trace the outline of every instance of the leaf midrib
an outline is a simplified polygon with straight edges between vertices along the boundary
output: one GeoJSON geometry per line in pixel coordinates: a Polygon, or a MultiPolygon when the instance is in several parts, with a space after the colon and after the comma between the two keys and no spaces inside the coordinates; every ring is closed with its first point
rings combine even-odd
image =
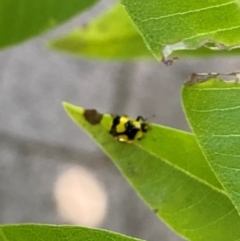
{"type": "MultiPolygon", "coordinates": [[[[168,161],[168,160],[161,157],[160,157],[153,152],[146,149],[145,149],[143,145],[140,145],[136,143],[135,146],[140,149],[148,153],[149,155],[154,157],[164,162],[170,166],[180,171],[186,175],[203,184],[220,193],[227,197],[228,197],[225,191],[218,188],[213,186],[206,181],[198,177],[182,168],[168,161]]],[[[201,147],[200,148],[201,150],[201,147]]]]}

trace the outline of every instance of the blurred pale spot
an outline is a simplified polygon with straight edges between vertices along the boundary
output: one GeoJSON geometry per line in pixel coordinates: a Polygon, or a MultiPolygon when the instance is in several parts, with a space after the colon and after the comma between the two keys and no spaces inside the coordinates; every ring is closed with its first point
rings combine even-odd
{"type": "Polygon", "coordinates": [[[60,216],[67,222],[78,225],[96,227],[100,225],[104,218],[106,214],[107,206],[107,195],[98,181],[89,171],[83,168],[77,167],[79,166],[75,166],[67,169],[59,176],[56,182],[54,193],[55,198],[60,216]]]}

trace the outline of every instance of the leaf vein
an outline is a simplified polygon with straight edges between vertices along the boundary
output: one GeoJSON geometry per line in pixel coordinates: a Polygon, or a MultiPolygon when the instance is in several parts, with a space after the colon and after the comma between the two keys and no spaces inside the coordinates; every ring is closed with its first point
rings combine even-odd
{"type": "Polygon", "coordinates": [[[225,165],[221,165],[217,163],[214,163],[215,166],[218,166],[222,168],[230,169],[234,170],[239,171],[240,169],[235,167],[229,167],[225,165]]]}
{"type": "Polygon", "coordinates": [[[235,1],[231,1],[226,3],[225,3],[211,6],[203,8],[196,9],[192,10],[190,10],[183,12],[174,13],[161,16],[157,17],[152,17],[145,19],[142,20],[138,19],[142,22],[147,22],[153,20],[158,20],[171,17],[178,16],[187,15],[187,14],[199,12],[212,9],[217,8],[224,7],[228,5],[235,4],[237,3],[235,1]]]}
{"type": "MultiPolygon", "coordinates": [[[[167,160],[163,158],[161,158],[161,161],[163,161],[169,165],[182,172],[188,176],[191,177],[199,182],[204,184],[205,185],[222,194],[226,196],[227,196],[225,192],[225,190],[222,190],[210,184],[204,180],[191,173],[180,167],[176,165],[175,165],[167,160]]],[[[160,158],[153,153],[154,152],[150,152],[148,153],[157,158],[160,158]]],[[[145,151],[145,150],[141,145],[137,145],[139,148],[145,151]]]]}
{"type": "Polygon", "coordinates": [[[186,38],[184,38],[180,41],[184,42],[186,40],[190,40],[196,38],[200,36],[209,35],[215,34],[221,32],[233,30],[240,28],[240,25],[235,26],[226,28],[219,29],[207,32],[200,33],[186,38]]]}
{"type": "Polygon", "coordinates": [[[235,211],[237,210],[234,208],[233,209],[229,211],[229,212],[218,218],[213,221],[199,227],[190,229],[185,229],[183,230],[189,231],[198,230],[214,224],[223,219],[235,211]]]}
{"type": "Polygon", "coordinates": [[[223,156],[236,157],[240,157],[240,154],[236,154],[224,153],[217,152],[213,152],[213,155],[219,155],[223,156]]]}
{"type": "Polygon", "coordinates": [[[235,110],[240,109],[240,106],[235,106],[233,107],[221,108],[217,108],[205,110],[202,110],[189,108],[190,110],[191,111],[201,113],[215,112],[220,111],[218,112],[223,111],[235,110]]]}
{"type": "Polygon", "coordinates": [[[198,201],[187,207],[179,210],[178,211],[171,214],[172,215],[179,214],[179,213],[187,210],[192,208],[200,203],[211,194],[210,192],[206,194],[200,199],[198,201]]]}

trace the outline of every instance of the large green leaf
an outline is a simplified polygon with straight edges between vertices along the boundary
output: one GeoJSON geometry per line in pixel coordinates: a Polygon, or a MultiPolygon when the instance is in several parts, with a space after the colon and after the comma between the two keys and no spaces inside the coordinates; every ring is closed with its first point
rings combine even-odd
{"type": "MultiPolygon", "coordinates": [[[[49,47],[56,50],[80,56],[103,59],[120,59],[124,60],[133,59],[153,59],[153,56],[146,46],[142,38],[126,12],[120,4],[116,4],[108,11],[95,19],[87,25],[76,29],[65,35],[54,40],[49,43],[49,47]]],[[[193,51],[182,50],[176,51],[176,55],[185,57],[198,56],[202,57],[221,56],[240,54],[240,49],[235,49],[231,51],[213,51],[204,47],[198,49],[193,51]]]]}
{"type": "Polygon", "coordinates": [[[63,104],[70,117],[90,135],[94,138],[101,147],[109,156],[140,195],[145,200],[152,210],[179,234],[193,241],[204,241],[208,240],[229,241],[240,240],[240,219],[236,210],[229,199],[222,190],[218,182],[207,165],[205,159],[196,143],[193,135],[157,125],[150,125],[150,130],[141,141],[136,142],[132,144],[121,143],[116,140],[108,133],[110,126],[111,116],[107,115],[98,115],[93,111],[85,110],[79,107],[67,103],[63,104]]]}
{"type": "Polygon", "coordinates": [[[240,45],[240,1],[220,0],[201,0],[203,1],[190,0],[180,1],[171,0],[167,1],[163,0],[122,0],[123,3],[132,19],[141,32],[144,39],[151,50],[156,57],[159,59],[161,52],[166,59],[174,50],[191,49],[195,49],[204,45],[214,49],[220,49],[224,48],[229,49],[240,45]]]}
{"type": "Polygon", "coordinates": [[[221,182],[239,212],[240,210],[240,128],[239,124],[240,118],[240,84],[233,82],[227,82],[216,79],[211,79],[202,83],[196,83],[192,85],[183,87],[183,102],[187,116],[200,145],[202,148],[212,168],[221,182]]]}
{"type": "Polygon", "coordinates": [[[116,4],[115,6],[105,13],[97,18],[87,25],[73,31],[65,36],[64,36],[52,41],[49,45],[51,48],[81,56],[90,57],[110,59],[151,58],[153,58],[152,54],[147,48],[142,38],[133,25],[131,20],[124,9],[120,4],[116,4]]]}
{"type": "Polygon", "coordinates": [[[67,0],[69,1],[59,0],[0,0],[0,48],[1,48],[18,43],[35,36],[60,24],[89,7],[99,0],[67,0]]]}
{"type": "Polygon", "coordinates": [[[120,234],[104,230],[73,226],[57,226],[51,225],[23,224],[18,225],[6,225],[0,226],[0,241],[35,241],[39,240],[44,241],[101,241],[142,241],[139,239],[133,238],[120,234]]]}

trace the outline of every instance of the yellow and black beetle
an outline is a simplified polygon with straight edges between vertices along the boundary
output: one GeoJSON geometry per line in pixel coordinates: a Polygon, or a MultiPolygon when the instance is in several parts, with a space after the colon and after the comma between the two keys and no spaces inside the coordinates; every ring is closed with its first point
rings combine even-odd
{"type": "Polygon", "coordinates": [[[118,140],[122,142],[131,143],[135,140],[140,140],[148,129],[148,125],[146,121],[142,116],[138,116],[135,120],[131,120],[128,116],[124,115],[123,116],[115,115],[117,116],[113,116],[113,118],[111,126],[109,133],[118,140]]]}

